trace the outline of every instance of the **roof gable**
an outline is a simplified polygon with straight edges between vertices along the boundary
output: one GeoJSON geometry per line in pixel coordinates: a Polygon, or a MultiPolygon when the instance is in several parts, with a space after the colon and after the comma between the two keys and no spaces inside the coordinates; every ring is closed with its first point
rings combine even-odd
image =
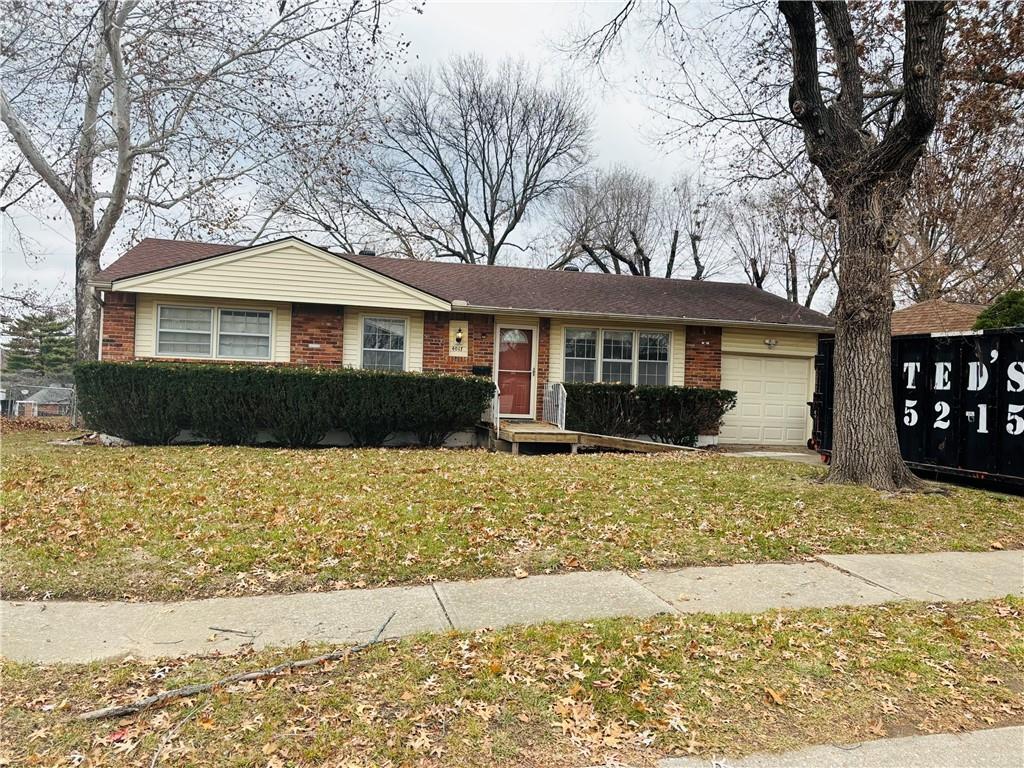
{"type": "MultiPolygon", "coordinates": [[[[449,302],[295,238],[286,239],[249,247],[231,247],[203,255],[202,249],[189,249],[189,260],[179,264],[160,267],[156,270],[114,279],[116,290],[144,293],[309,303],[337,304],[425,310],[448,310],[449,302]]],[[[121,259],[98,276],[101,280],[112,273],[116,274],[121,259]]],[[[151,255],[154,250],[150,242],[143,240],[147,251],[151,255]]],[[[147,254],[145,264],[150,265],[157,261],[147,254]]]]}

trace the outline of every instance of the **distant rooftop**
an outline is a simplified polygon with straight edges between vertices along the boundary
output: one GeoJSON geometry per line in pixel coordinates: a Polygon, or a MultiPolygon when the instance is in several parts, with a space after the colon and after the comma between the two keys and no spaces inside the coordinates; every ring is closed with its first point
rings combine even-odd
{"type": "Polygon", "coordinates": [[[939,299],[934,299],[915,304],[909,307],[895,311],[892,316],[892,335],[897,336],[924,333],[941,333],[971,330],[978,316],[987,306],[980,304],[962,304],[939,299]]]}

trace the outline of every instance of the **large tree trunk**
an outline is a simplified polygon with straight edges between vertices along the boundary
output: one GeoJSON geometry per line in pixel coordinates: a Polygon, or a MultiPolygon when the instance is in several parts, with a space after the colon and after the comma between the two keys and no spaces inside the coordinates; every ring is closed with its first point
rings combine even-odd
{"type": "Polygon", "coordinates": [[[888,206],[882,204],[883,187],[875,186],[869,189],[859,188],[836,197],[840,231],[840,265],[837,278],[838,292],[835,314],[833,460],[827,482],[861,484],[887,490],[918,486],[920,482],[907,468],[900,454],[894,416],[891,373],[891,333],[892,291],[890,273],[891,249],[885,240],[890,229],[888,206]]]}
{"type": "Polygon", "coordinates": [[[76,354],[77,361],[89,361],[98,359],[100,339],[100,305],[89,283],[99,271],[99,249],[87,244],[79,244],[76,260],[75,300],[76,354]]]}

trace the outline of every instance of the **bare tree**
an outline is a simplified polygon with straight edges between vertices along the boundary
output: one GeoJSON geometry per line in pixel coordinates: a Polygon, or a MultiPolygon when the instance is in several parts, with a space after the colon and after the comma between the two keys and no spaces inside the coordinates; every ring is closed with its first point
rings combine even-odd
{"type": "Polygon", "coordinates": [[[308,180],[287,207],[292,216],[331,232],[334,226],[325,219],[324,211],[341,209],[357,213],[388,236],[388,249],[416,258],[454,258],[469,263],[495,264],[505,249],[524,247],[510,238],[537,205],[555,196],[577,178],[588,158],[590,114],[578,90],[569,83],[546,84],[538,71],[521,62],[506,61],[493,70],[478,56],[454,57],[438,68],[420,68],[395,85],[392,94],[379,101],[369,154],[353,161],[349,172],[340,174],[330,166],[311,168],[302,157],[295,162],[295,173],[308,180]]]}
{"type": "Polygon", "coordinates": [[[14,202],[47,206],[54,197],[66,210],[74,226],[76,245],[75,297],[78,358],[95,358],[98,346],[99,308],[87,284],[99,270],[102,250],[121,222],[170,221],[191,232],[218,231],[245,216],[246,185],[271,175],[285,148],[299,142],[313,155],[352,138],[378,53],[380,2],[336,2],[253,3],[246,0],[179,0],[170,4],[145,0],[105,0],[61,5],[13,1],[5,3],[0,51],[4,79],[0,94],[0,116],[16,149],[3,169],[3,208],[14,202]]]}
{"type": "Polygon", "coordinates": [[[834,280],[838,256],[838,231],[835,222],[822,213],[823,202],[817,195],[820,184],[812,178],[799,186],[782,182],[771,187],[765,197],[763,212],[778,255],[774,277],[788,300],[811,307],[820,288],[829,280],[834,280]]]}
{"type": "Polygon", "coordinates": [[[666,228],[671,234],[672,242],[666,276],[672,276],[675,264],[676,244],[680,236],[685,237],[694,270],[691,277],[695,280],[707,279],[721,272],[725,267],[726,263],[721,234],[725,218],[721,195],[708,185],[702,174],[678,174],[667,191],[663,210],[668,219],[666,228]]]}
{"type": "Polygon", "coordinates": [[[764,289],[766,281],[776,268],[777,248],[769,226],[765,202],[746,195],[734,201],[729,207],[725,216],[726,226],[733,255],[745,274],[748,282],[755,287],[764,289]]]}
{"type": "Polygon", "coordinates": [[[563,243],[562,256],[549,266],[558,269],[582,255],[588,263],[601,271],[647,276],[651,275],[653,255],[661,233],[656,208],[658,194],[654,180],[624,167],[619,167],[606,171],[595,171],[561,193],[556,212],[556,222],[563,243]]]}
{"type": "Polygon", "coordinates": [[[720,245],[721,208],[716,195],[705,187],[698,178],[680,174],[672,184],[663,187],[651,178],[620,165],[607,171],[593,171],[559,195],[554,217],[562,254],[547,266],[557,269],[578,260],[601,271],[642,276],[675,277],[680,270],[680,256],[692,258],[695,266],[694,280],[711,277],[725,267],[720,245]]]}

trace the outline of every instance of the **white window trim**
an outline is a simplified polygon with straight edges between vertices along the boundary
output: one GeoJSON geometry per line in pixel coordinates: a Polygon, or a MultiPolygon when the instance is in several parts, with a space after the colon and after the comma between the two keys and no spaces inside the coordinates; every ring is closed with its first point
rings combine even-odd
{"type": "Polygon", "coordinates": [[[364,342],[365,320],[372,319],[401,320],[404,324],[404,335],[402,371],[408,372],[409,349],[410,343],[410,325],[409,316],[384,313],[360,313],[359,318],[358,331],[359,369],[365,369],[363,360],[365,351],[364,342]]]}
{"type": "Polygon", "coordinates": [[[154,311],[154,346],[153,351],[154,357],[171,359],[194,360],[209,360],[239,362],[275,362],[276,312],[272,307],[245,307],[229,305],[221,305],[156,303],[154,311]],[[207,355],[189,355],[160,353],[160,312],[163,307],[174,309],[196,309],[209,310],[211,314],[211,352],[207,355]],[[270,320],[269,345],[269,356],[265,358],[224,356],[219,354],[220,340],[220,310],[248,312],[269,312],[270,320]]]}
{"type": "MultiPolygon", "coordinates": [[[[570,360],[594,360],[595,366],[595,381],[590,383],[598,383],[601,371],[600,371],[602,351],[601,347],[602,341],[602,333],[601,328],[573,326],[571,327],[567,326],[563,328],[561,349],[562,357],[562,378],[568,382],[567,371],[568,366],[567,363],[570,360]],[[595,336],[595,358],[569,358],[566,352],[568,334],[574,331],[594,332],[595,336]]],[[[585,383],[583,382],[571,382],[574,383],[585,383]]]]}
{"type": "Polygon", "coordinates": [[[606,332],[622,334],[630,334],[631,340],[630,344],[631,352],[631,359],[619,358],[608,358],[608,362],[619,363],[630,362],[630,380],[628,384],[635,385],[637,376],[638,335],[636,329],[620,328],[602,328],[599,335],[601,344],[600,355],[600,365],[597,372],[598,376],[598,383],[611,383],[604,381],[603,376],[604,375],[603,366],[605,359],[603,351],[606,332]]]}
{"type": "MultiPolygon", "coordinates": [[[[274,313],[272,309],[225,307],[216,307],[216,335],[217,359],[224,359],[263,362],[272,361],[274,356],[274,313]],[[267,358],[251,357],[231,357],[220,354],[221,340],[221,314],[226,311],[237,312],[251,312],[268,313],[269,317],[268,342],[268,354],[267,358]]],[[[265,335],[260,334],[229,332],[228,335],[261,338],[265,335]]]]}
{"type": "Polygon", "coordinates": [[[597,332],[596,367],[594,383],[603,383],[602,378],[604,357],[603,352],[604,331],[621,332],[629,332],[633,333],[631,383],[636,387],[639,375],[639,333],[662,333],[668,335],[667,386],[676,386],[672,382],[674,346],[674,335],[676,331],[670,328],[605,327],[598,325],[586,325],[574,324],[563,326],[561,336],[562,376],[565,380],[566,362],[567,358],[565,354],[566,334],[570,331],[584,330],[597,332]]]}
{"type": "Polygon", "coordinates": [[[639,335],[642,333],[655,333],[668,335],[668,346],[667,344],[668,358],[664,361],[642,361],[645,362],[653,362],[664,363],[666,366],[666,385],[642,385],[645,386],[672,386],[672,361],[673,339],[671,330],[653,329],[634,329],[634,361],[633,378],[635,386],[640,386],[639,381],[639,365],[641,361],[639,357],[640,343],[639,335]]]}

